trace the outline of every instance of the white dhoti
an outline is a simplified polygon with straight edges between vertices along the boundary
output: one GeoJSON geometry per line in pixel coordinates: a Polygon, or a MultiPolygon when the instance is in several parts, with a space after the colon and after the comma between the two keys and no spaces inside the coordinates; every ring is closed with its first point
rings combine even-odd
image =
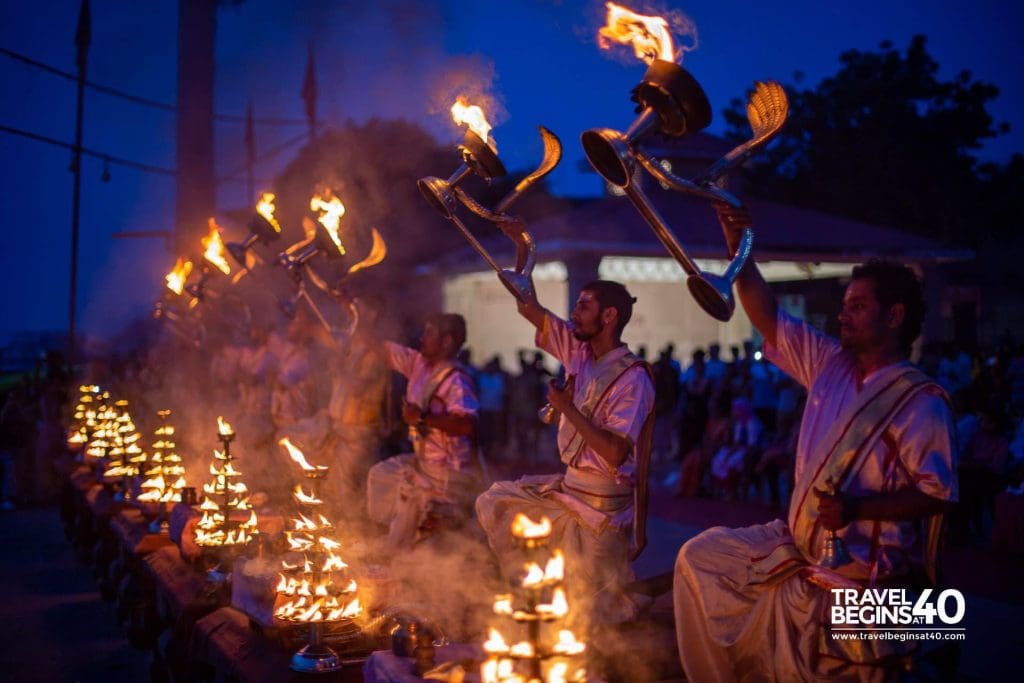
{"type": "Polygon", "coordinates": [[[387,544],[391,549],[407,548],[420,539],[425,523],[434,518],[441,518],[458,525],[470,517],[473,501],[481,489],[480,479],[475,472],[454,470],[422,459],[411,453],[392,457],[371,467],[367,480],[367,508],[370,518],[389,527],[387,544]]]}
{"type": "Polygon", "coordinates": [[[885,681],[904,670],[899,660],[921,650],[914,641],[882,640],[841,640],[828,633],[832,588],[860,588],[858,583],[793,558],[793,540],[787,525],[779,519],[768,524],[736,529],[712,527],[686,543],[679,552],[675,567],[673,595],[678,646],[687,681],[805,681],[822,679],[852,681],[885,681]]]}
{"type": "Polygon", "coordinates": [[[608,480],[569,468],[566,474],[527,476],[515,481],[497,482],[476,500],[477,517],[499,561],[504,575],[513,577],[522,570],[526,560],[511,533],[512,523],[517,513],[523,513],[535,521],[547,516],[552,522],[550,548],[562,550],[566,561],[567,590],[574,601],[573,614],[589,614],[606,623],[617,623],[634,617],[638,608],[622,588],[635,579],[628,562],[631,526],[633,518],[633,494],[630,487],[610,487],[608,480]]]}

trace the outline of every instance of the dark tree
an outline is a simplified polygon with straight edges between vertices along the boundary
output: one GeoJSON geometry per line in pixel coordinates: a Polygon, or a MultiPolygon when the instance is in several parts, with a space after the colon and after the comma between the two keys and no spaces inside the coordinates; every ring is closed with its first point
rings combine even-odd
{"type": "MultiPolygon", "coordinates": [[[[999,93],[995,86],[975,79],[964,70],[954,79],[946,82],[937,77],[938,65],[927,52],[925,36],[915,36],[904,53],[885,41],[876,52],[849,51],[842,54],[840,70],[813,88],[786,87],[791,100],[791,119],[768,151],[746,169],[752,192],[779,200],[927,235],[950,244],[979,246],[978,235],[991,234],[983,222],[1019,216],[1023,162],[1018,156],[1007,165],[980,165],[974,155],[984,142],[1009,130],[1007,124],[996,124],[986,107],[999,93]]],[[[725,113],[731,138],[744,139],[749,131],[742,102],[735,99],[725,113]]]]}

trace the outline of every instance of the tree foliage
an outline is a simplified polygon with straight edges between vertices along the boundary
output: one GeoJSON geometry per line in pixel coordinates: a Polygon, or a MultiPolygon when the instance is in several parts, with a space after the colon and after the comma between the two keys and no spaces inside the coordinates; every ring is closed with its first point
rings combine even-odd
{"type": "MultiPolygon", "coordinates": [[[[746,170],[753,192],[779,200],[928,235],[951,244],[978,245],[977,235],[987,233],[977,222],[1019,210],[1024,164],[1019,155],[1006,165],[980,164],[974,155],[985,141],[1009,130],[1005,124],[996,124],[988,110],[989,103],[999,95],[996,86],[974,79],[969,71],[962,71],[952,81],[938,79],[938,63],[927,53],[925,36],[915,36],[904,53],[884,42],[876,52],[848,51],[842,54],[840,71],[812,88],[786,87],[791,101],[791,119],[769,150],[746,170]]],[[[746,139],[749,130],[742,101],[734,100],[725,114],[731,138],[746,139]]]]}

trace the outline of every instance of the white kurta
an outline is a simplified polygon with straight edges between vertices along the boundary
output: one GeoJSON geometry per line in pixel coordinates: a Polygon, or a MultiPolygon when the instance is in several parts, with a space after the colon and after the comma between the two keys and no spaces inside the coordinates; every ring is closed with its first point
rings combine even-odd
{"type": "MultiPolygon", "coordinates": [[[[438,429],[428,429],[421,452],[395,456],[373,466],[370,470],[367,482],[367,504],[369,516],[376,521],[389,527],[388,544],[394,549],[405,548],[417,540],[422,525],[431,514],[456,520],[469,517],[473,500],[481,488],[473,441],[469,437],[450,435],[438,429]]],[[[475,392],[467,373],[457,370],[450,373],[440,382],[426,409],[433,415],[476,416],[479,409],[475,392]]],[[[408,378],[407,399],[414,401],[422,395],[435,370],[418,351],[388,342],[385,347],[388,365],[408,378]]]]}
{"type": "MultiPolygon", "coordinates": [[[[559,424],[558,439],[559,454],[568,467],[564,475],[529,476],[516,481],[497,482],[477,500],[477,516],[505,573],[510,576],[522,568],[523,559],[511,536],[511,522],[519,511],[538,521],[544,515],[553,521],[551,547],[561,549],[566,558],[570,592],[577,601],[577,607],[590,612],[600,620],[611,622],[623,621],[635,615],[636,607],[621,588],[633,578],[628,561],[638,444],[643,426],[654,405],[654,387],[644,368],[631,366],[609,387],[590,419],[599,427],[630,439],[634,446],[627,460],[614,468],[577,436],[577,431],[563,415],[559,424]]],[[[629,351],[624,345],[595,361],[590,345],[576,340],[566,322],[548,314],[537,336],[537,345],[555,356],[576,379],[574,403],[577,407],[597,399],[597,379],[602,371],[620,362],[629,351]]]]}
{"type": "MultiPolygon", "coordinates": [[[[741,529],[711,528],[683,545],[676,562],[674,592],[678,645],[688,680],[703,681],[756,680],[807,680],[828,674],[863,680],[884,680],[885,670],[869,665],[884,656],[903,654],[906,648],[891,641],[836,641],[826,636],[824,618],[829,592],[810,582],[821,548],[811,548],[800,562],[805,568],[766,582],[755,581],[752,569],[774,550],[794,543],[790,529],[807,519],[815,500],[810,487],[828,454],[821,446],[835,423],[849,420],[848,408],[858,399],[858,392],[871,390],[880,377],[892,377],[895,367],[880,370],[858,385],[853,358],[833,340],[780,311],[776,347],[766,346],[767,357],[809,390],[796,456],[796,483],[787,525],[781,521],[741,529]]],[[[895,415],[843,487],[843,492],[855,495],[895,491],[910,485],[937,499],[957,500],[951,413],[940,392],[926,389],[915,394],[895,415]]],[[[899,582],[924,553],[919,522],[889,522],[857,521],[839,532],[855,562],[838,570],[842,577],[866,583],[876,580],[899,582]]]]}

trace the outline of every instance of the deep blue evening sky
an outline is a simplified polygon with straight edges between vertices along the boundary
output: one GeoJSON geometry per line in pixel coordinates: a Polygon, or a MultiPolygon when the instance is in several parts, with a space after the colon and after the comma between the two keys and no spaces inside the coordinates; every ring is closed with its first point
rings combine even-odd
{"type": "MultiPolygon", "coordinates": [[[[556,193],[593,195],[601,190],[597,177],[579,172],[579,132],[594,126],[622,127],[632,119],[627,92],[643,73],[643,64],[610,59],[595,47],[595,29],[603,23],[604,7],[599,0],[468,3],[464,0],[366,3],[366,10],[351,2],[252,0],[219,10],[217,36],[217,112],[241,115],[251,97],[258,117],[302,118],[301,85],[309,42],[317,55],[321,118],[329,122],[399,116],[421,123],[443,140],[457,139],[446,113],[436,110],[436,85],[455,74],[470,73],[500,99],[506,113],[494,131],[503,157],[510,169],[533,165],[541,154],[535,127],[542,122],[562,137],[567,156],[551,177],[556,193]]],[[[872,50],[885,38],[904,49],[913,34],[923,33],[946,78],[965,68],[1003,91],[993,110],[998,120],[1010,121],[1012,132],[984,150],[984,157],[1000,161],[1024,149],[1024,125],[1015,114],[1024,102],[1023,3],[956,0],[826,2],[807,0],[773,3],[732,0],[689,0],[661,5],[686,12],[699,27],[700,45],[684,62],[703,84],[718,116],[710,131],[722,131],[721,110],[756,79],[792,80],[793,71],[804,71],[809,86],[837,70],[839,54],[849,48],[872,50]]],[[[71,195],[70,152],[0,133],[0,227],[5,240],[0,280],[4,292],[0,342],[14,331],[66,328],[71,195]]],[[[102,161],[87,158],[84,162],[79,312],[84,331],[101,334],[148,310],[173,259],[158,241],[112,240],[111,234],[125,230],[167,230],[172,227],[174,179],[112,165],[110,183],[101,183],[102,161]]],[[[160,101],[174,102],[176,86],[177,2],[92,1],[93,37],[89,61],[89,80],[160,101]]],[[[85,147],[165,168],[174,167],[174,115],[88,91],[86,99],[85,147]]],[[[0,78],[5,86],[0,123],[67,141],[74,140],[74,84],[0,56],[0,78]]],[[[80,0],[32,2],[0,2],[0,46],[74,72],[74,29],[80,0]]],[[[221,122],[216,126],[218,175],[235,170],[244,162],[243,125],[221,122]]],[[[304,131],[302,126],[258,126],[257,145],[263,151],[304,131]]],[[[242,174],[219,188],[219,209],[248,204],[242,174]]],[[[258,167],[257,178],[271,179],[294,152],[293,147],[258,167]]]]}

